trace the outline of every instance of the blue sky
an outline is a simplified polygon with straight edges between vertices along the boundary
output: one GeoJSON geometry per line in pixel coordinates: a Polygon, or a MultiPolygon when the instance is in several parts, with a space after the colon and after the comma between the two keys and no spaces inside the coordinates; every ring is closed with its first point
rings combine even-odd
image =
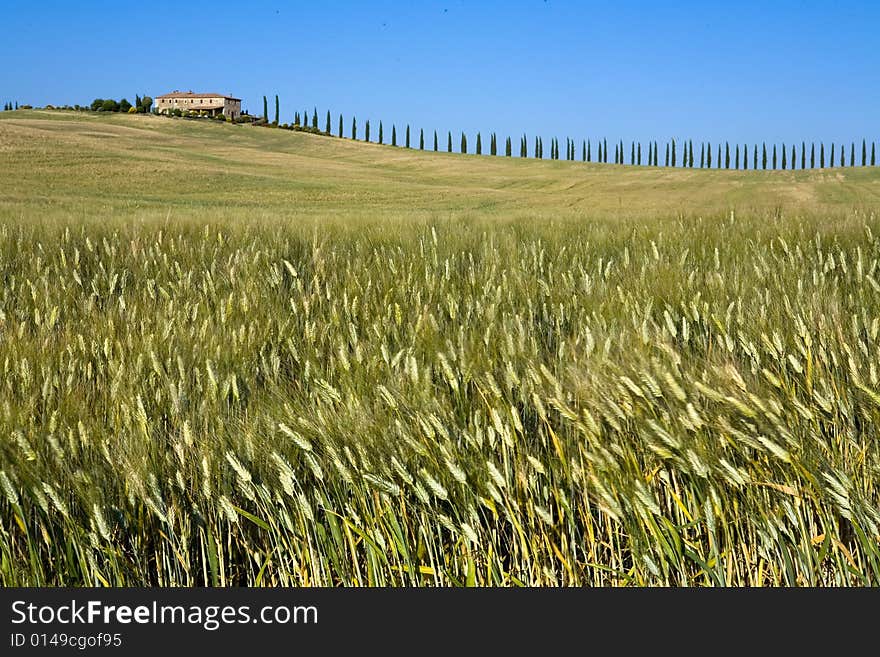
{"type": "Polygon", "coordinates": [[[323,128],[325,110],[344,114],[347,133],[353,113],[361,126],[370,118],[374,140],[380,118],[390,135],[390,123],[452,133],[457,148],[459,132],[510,135],[534,135],[615,140],[682,139],[741,142],[876,139],[880,92],[880,2],[777,1],[767,2],[563,2],[556,0],[497,2],[329,2],[221,1],[67,2],[4,0],[0,63],[0,99],[35,104],[88,104],[94,98],[160,94],[177,88],[232,93],[253,113],[262,112],[262,95],[280,95],[282,122],[292,120],[294,111],[317,107],[323,128]]]}

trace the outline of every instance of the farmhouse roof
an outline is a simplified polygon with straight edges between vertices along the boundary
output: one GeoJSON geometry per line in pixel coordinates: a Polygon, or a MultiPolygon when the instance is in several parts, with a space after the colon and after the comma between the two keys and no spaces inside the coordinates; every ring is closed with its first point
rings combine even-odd
{"type": "Polygon", "coordinates": [[[222,98],[230,100],[239,101],[242,99],[236,98],[229,95],[213,93],[195,93],[191,91],[183,92],[176,90],[170,93],[158,96],[157,99],[176,98],[190,98],[194,99],[207,98],[222,98]]]}

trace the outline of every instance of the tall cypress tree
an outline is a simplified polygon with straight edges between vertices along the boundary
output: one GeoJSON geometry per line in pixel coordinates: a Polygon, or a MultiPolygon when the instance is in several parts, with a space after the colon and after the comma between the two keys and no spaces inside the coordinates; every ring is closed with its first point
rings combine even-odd
{"type": "Polygon", "coordinates": [[[850,162],[850,167],[854,167],[856,162],[855,149],[855,143],[851,141],[850,162]]]}
{"type": "Polygon", "coordinates": [[[867,140],[863,139],[862,146],[862,167],[866,166],[867,162],[867,158],[866,141],[867,140]]]}
{"type": "Polygon", "coordinates": [[[392,124],[392,139],[391,144],[393,147],[397,147],[396,125],[392,124]]]}
{"type": "Polygon", "coordinates": [[[512,157],[512,141],[510,136],[509,135],[506,139],[505,152],[505,156],[508,157],[512,157]]]}
{"type": "Polygon", "coordinates": [[[438,139],[438,135],[436,130],[434,130],[433,137],[433,148],[434,152],[438,152],[439,148],[438,139]]]}
{"type": "Polygon", "coordinates": [[[706,145],[701,142],[701,153],[700,164],[700,168],[705,168],[705,146],[706,145]]]}
{"type": "Polygon", "coordinates": [[[767,150],[766,143],[763,144],[762,155],[762,169],[766,170],[767,168],[768,157],[767,156],[767,150]]]}
{"type": "Polygon", "coordinates": [[[820,142],[820,168],[824,169],[825,167],[825,155],[824,142],[820,142]]]}
{"type": "Polygon", "coordinates": [[[466,154],[467,152],[467,143],[465,134],[462,131],[461,138],[460,149],[461,153],[466,154]]]}
{"type": "Polygon", "coordinates": [[[587,140],[586,161],[588,162],[592,162],[591,145],[591,140],[587,140]]]}
{"type": "Polygon", "coordinates": [[[520,158],[527,158],[527,138],[524,134],[521,139],[520,146],[520,158]]]}
{"type": "MultiPolygon", "coordinates": [[[[317,130],[318,128],[318,117],[316,108],[314,108],[313,112],[312,121],[312,125],[313,129],[317,130]]],[[[277,101],[277,96],[276,99],[277,101]]]]}
{"type": "Polygon", "coordinates": [[[326,134],[330,136],[331,130],[331,115],[329,110],[328,109],[326,116],[325,129],[326,134]]]}
{"type": "Polygon", "coordinates": [[[669,166],[670,150],[670,146],[668,142],[666,143],[665,154],[665,166],[667,167],[669,166]]]}
{"type": "Polygon", "coordinates": [[[811,169],[814,169],[816,164],[815,157],[815,143],[811,144],[810,166],[811,169]]]}
{"type": "Polygon", "coordinates": [[[406,127],[405,138],[405,146],[408,150],[411,146],[410,141],[410,127],[408,123],[406,127]]]}
{"type": "Polygon", "coordinates": [[[740,145],[736,144],[735,149],[735,168],[737,171],[740,167],[740,151],[739,146],[740,145]]]}
{"type": "Polygon", "coordinates": [[[420,128],[419,148],[420,150],[424,150],[424,138],[423,129],[420,128]]]}
{"type": "Polygon", "coordinates": [[[875,142],[872,141],[871,150],[871,157],[870,164],[872,167],[875,166],[875,142]]]}
{"type": "Polygon", "coordinates": [[[447,152],[452,154],[453,150],[451,131],[448,131],[447,148],[447,152]]]}
{"type": "Polygon", "coordinates": [[[370,142],[370,124],[369,120],[366,120],[365,125],[365,142],[370,142]]]}
{"type": "Polygon", "coordinates": [[[689,144],[688,148],[689,152],[689,167],[692,168],[694,167],[694,160],[693,141],[689,139],[689,144]]]}
{"type": "Polygon", "coordinates": [[[729,169],[730,167],[730,155],[729,142],[725,142],[725,169],[729,169]]]}
{"type": "Polygon", "coordinates": [[[582,161],[585,162],[587,161],[587,147],[586,140],[582,140],[582,161]]]}
{"type": "Polygon", "coordinates": [[[607,139],[603,139],[603,162],[606,163],[608,162],[608,156],[607,139]]]}
{"type": "Polygon", "coordinates": [[[830,167],[834,169],[835,163],[835,147],[833,142],[832,141],[830,152],[830,167]]]}
{"type": "Polygon", "coordinates": [[[707,142],[707,168],[711,169],[712,167],[712,151],[711,142],[707,142]]]}
{"type": "Polygon", "coordinates": [[[597,147],[597,155],[598,155],[597,160],[598,164],[603,162],[602,147],[602,143],[603,142],[599,141],[597,147]]]}
{"type": "Polygon", "coordinates": [[[294,119],[294,125],[299,126],[300,124],[300,117],[299,112],[295,112],[294,119]]]}
{"type": "Polygon", "coordinates": [[[380,145],[384,143],[384,141],[383,124],[381,120],[380,121],[378,135],[378,142],[380,145]]]}
{"type": "Polygon", "coordinates": [[[264,94],[263,99],[263,117],[266,122],[268,122],[268,107],[267,98],[264,94]]]}
{"type": "Polygon", "coordinates": [[[840,166],[842,167],[846,166],[845,161],[844,151],[844,147],[842,143],[841,147],[840,158],[840,166]]]}
{"type": "Polygon", "coordinates": [[[341,114],[339,115],[338,128],[338,137],[342,138],[343,136],[343,115],[341,114]]]}
{"type": "Polygon", "coordinates": [[[540,155],[539,150],[539,139],[536,135],[534,145],[533,157],[537,159],[540,155]]]}
{"type": "Polygon", "coordinates": [[[754,145],[753,154],[753,169],[756,170],[758,169],[758,149],[757,144],[754,145]]]}
{"type": "Polygon", "coordinates": [[[806,142],[802,141],[801,154],[801,169],[804,170],[806,169],[806,150],[805,143],[806,142]]]}
{"type": "Polygon", "coordinates": [[[676,144],[674,139],[672,139],[671,142],[671,166],[674,167],[676,166],[676,144]]]}
{"type": "Polygon", "coordinates": [[[784,143],[782,144],[781,153],[781,166],[782,170],[786,170],[787,166],[786,151],[786,147],[784,143]]]}
{"type": "Polygon", "coordinates": [[[352,127],[351,131],[353,140],[357,140],[357,126],[356,117],[353,117],[352,122],[352,127]]]}
{"type": "Polygon", "coordinates": [[[793,143],[791,150],[791,168],[792,170],[796,169],[796,149],[794,144],[793,143]]]}
{"type": "Polygon", "coordinates": [[[476,152],[477,156],[482,154],[482,150],[481,137],[480,133],[478,130],[476,141],[476,152]]]}
{"type": "Polygon", "coordinates": [[[744,144],[743,149],[743,166],[744,170],[748,170],[748,153],[749,153],[747,144],[744,144]]]}

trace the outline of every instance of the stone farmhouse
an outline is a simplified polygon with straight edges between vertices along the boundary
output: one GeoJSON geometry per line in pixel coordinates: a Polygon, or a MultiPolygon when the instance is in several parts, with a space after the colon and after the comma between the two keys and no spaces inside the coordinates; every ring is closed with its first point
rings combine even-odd
{"type": "Polygon", "coordinates": [[[175,109],[183,111],[203,112],[211,117],[221,113],[234,120],[241,116],[241,99],[232,97],[227,95],[207,93],[195,93],[191,90],[183,92],[176,90],[170,93],[159,96],[155,99],[157,112],[166,114],[175,109]]]}

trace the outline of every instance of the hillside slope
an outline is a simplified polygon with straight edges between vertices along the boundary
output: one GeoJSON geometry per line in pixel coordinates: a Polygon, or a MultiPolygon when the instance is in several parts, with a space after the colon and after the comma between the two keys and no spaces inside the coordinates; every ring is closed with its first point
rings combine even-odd
{"type": "Polygon", "coordinates": [[[207,210],[212,215],[236,219],[243,215],[281,218],[350,219],[384,217],[431,220],[445,216],[516,218],[646,218],[742,212],[841,212],[880,206],[880,168],[839,168],[820,171],[740,171],[655,168],[425,152],[286,131],[145,116],[103,115],[40,111],[0,112],[0,217],[150,215],[182,217],[207,210]]]}

